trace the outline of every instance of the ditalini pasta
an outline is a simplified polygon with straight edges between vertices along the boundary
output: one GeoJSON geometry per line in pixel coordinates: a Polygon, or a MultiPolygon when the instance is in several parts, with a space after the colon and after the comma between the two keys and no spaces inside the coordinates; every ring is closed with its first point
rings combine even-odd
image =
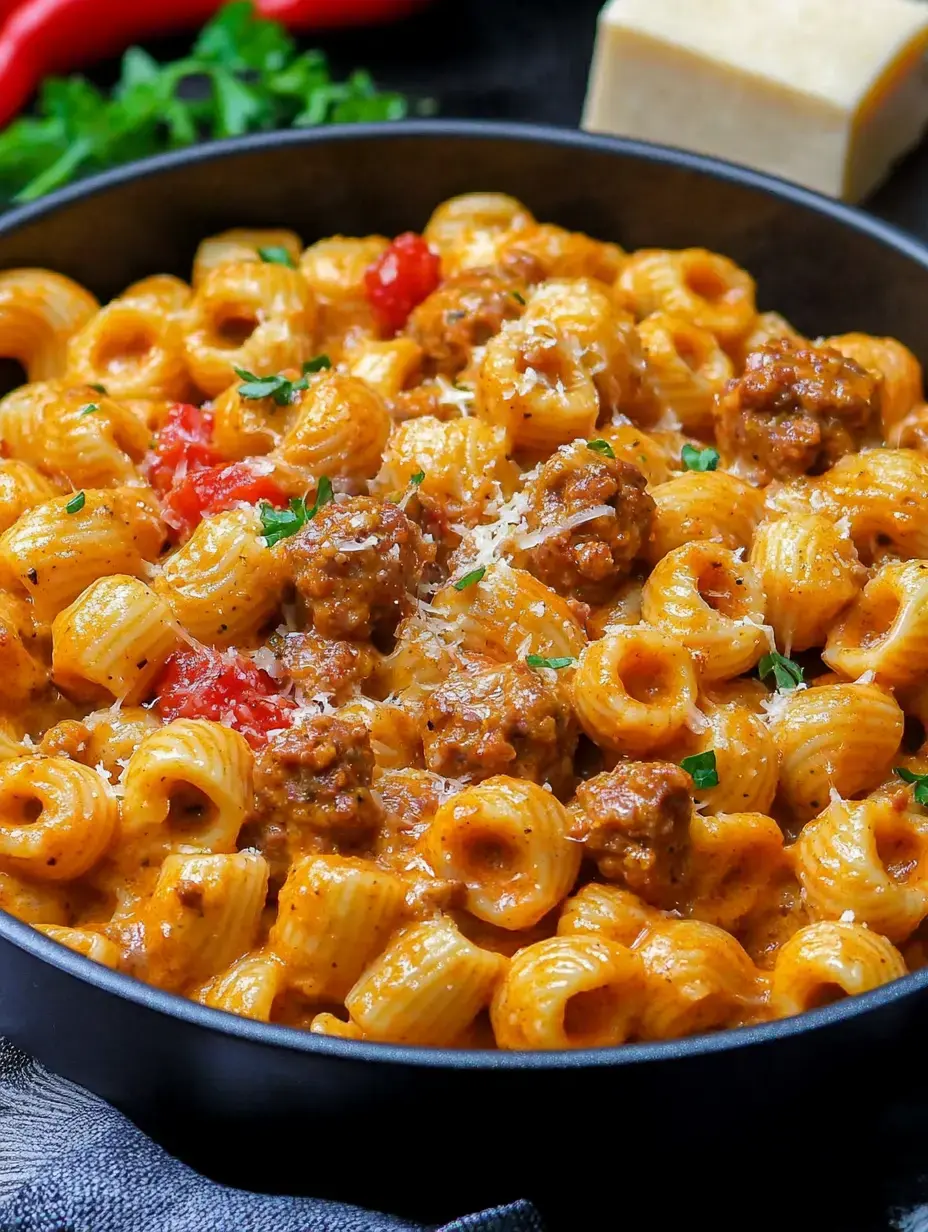
{"type": "Polygon", "coordinates": [[[203,240],[185,277],[153,273],[105,305],[64,276],[32,268],[0,273],[0,353],[21,363],[29,381],[0,399],[0,907],[82,956],[216,1009],[352,1042],[459,1048],[570,1049],[669,1039],[797,1014],[900,978],[928,952],[928,435],[921,364],[901,342],[858,333],[807,340],[774,311],[758,311],[752,277],[725,256],[700,249],[635,251],[538,221],[519,200],[486,191],[442,202],[419,234],[304,239],[288,229],[235,229],[203,240]]]}

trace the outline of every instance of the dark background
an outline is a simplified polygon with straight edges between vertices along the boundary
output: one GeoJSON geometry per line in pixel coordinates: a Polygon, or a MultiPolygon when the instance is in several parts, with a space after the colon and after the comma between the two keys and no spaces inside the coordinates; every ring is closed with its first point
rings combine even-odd
{"type": "MultiPolygon", "coordinates": [[[[555,1164],[563,1170],[565,1187],[580,1186],[588,1201],[591,1187],[600,1195],[602,1214],[595,1228],[656,1232],[676,1226],[756,1229],[772,1227],[830,1232],[882,1232],[893,1225],[898,1212],[928,1198],[928,1066],[913,1064],[910,1081],[879,1082],[886,1060],[877,1048],[865,1062],[868,1073],[848,1072],[847,1097],[840,1109],[808,1104],[798,1081],[792,1120],[781,1126],[741,1124],[733,1127],[730,1145],[700,1141],[700,1109],[694,1109],[692,1125],[668,1125],[663,1141],[636,1142],[634,1127],[623,1123],[620,1109],[602,1109],[597,1143],[569,1140],[561,1126],[509,1127],[526,1138],[522,1158],[512,1143],[497,1143],[498,1150],[513,1151],[513,1174],[524,1178],[524,1196],[532,1197],[532,1172],[555,1164]],[[636,1184],[636,1167],[645,1152],[653,1165],[655,1151],[666,1157],[665,1190],[636,1184]],[[855,1098],[854,1091],[880,1092],[855,1098]]],[[[418,98],[433,98],[441,116],[529,121],[573,127],[579,125],[600,0],[436,0],[419,15],[389,27],[329,34],[311,42],[325,49],[339,75],[361,66],[370,70],[378,84],[418,98]]],[[[908,158],[866,207],[928,240],[928,145],[908,158]]],[[[190,45],[187,38],[166,41],[151,48],[163,59],[180,55],[190,45]]],[[[551,1226],[553,1232],[593,1232],[587,1218],[581,1227],[568,1217],[551,1226]]],[[[102,84],[113,80],[116,66],[108,64],[93,74],[102,84]]],[[[475,1158],[495,1147],[475,1143],[475,1158]]],[[[410,1183],[434,1184],[438,1178],[413,1178],[410,1183]]]]}

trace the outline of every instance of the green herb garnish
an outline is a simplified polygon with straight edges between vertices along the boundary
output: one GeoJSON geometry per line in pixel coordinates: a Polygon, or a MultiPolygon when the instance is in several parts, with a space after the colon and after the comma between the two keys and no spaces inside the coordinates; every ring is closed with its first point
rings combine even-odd
{"type": "Polygon", "coordinates": [[[454,590],[462,591],[470,586],[480,582],[486,573],[486,566],[481,566],[467,573],[453,583],[454,590]]]}
{"type": "Polygon", "coordinates": [[[318,482],[315,502],[306,515],[307,520],[311,520],[321,508],[333,501],[334,497],[332,485],[330,479],[326,476],[322,476],[318,482]]]}
{"type": "Polygon", "coordinates": [[[86,499],[84,491],[80,490],[67,503],[65,507],[67,514],[73,514],[80,512],[84,507],[86,499]]]}
{"type": "Polygon", "coordinates": [[[259,247],[257,250],[259,256],[263,262],[285,266],[289,268],[296,268],[295,263],[289,252],[286,248],[278,246],[269,246],[265,247],[259,247]]]}
{"type": "Polygon", "coordinates": [[[101,384],[97,383],[91,383],[88,387],[105,396],[107,395],[107,391],[105,386],[101,384]]]}
{"type": "Polygon", "coordinates": [[[778,690],[790,690],[795,688],[804,681],[804,673],[802,667],[791,659],[776,652],[771,652],[761,658],[758,665],[759,676],[762,681],[773,673],[778,690]]]}
{"type": "Polygon", "coordinates": [[[714,471],[717,467],[720,457],[718,451],[710,447],[699,450],[687,443],[683,446],[681,458],[686,469],[699,472],[714,471]]]}
{"type": "Polygon", "coordinates": [[[928,806],[928,774],[918,774],[901,767],[894,767],[894,773],[904,782],[915,785],[913,795],[915,802],[924,806],[928,806]]]}
{"type": "Polygon", "coordinates": [[[333,493],[331,482],[328,477],[323,476],[318,483],[315,503],[307,509],[305,498],[291,498],[286,509],[278,509],[265,502],[260,504],[260,514],[265,542],[269,548],[298,532],[308,521],[312,520],[320,508],[332,501],[333,493]]]}
{"type": "Polygon", "coordinates": [[[287,538],[299,531],[306,524],[307,512],[303,498],[292,498],[287,509],[278,509],[265,502],[260,503],[260,512],[264,538],[268,547],[272,547],[283,539],[287,538]]]}
{"type": "Polygon", "coordinates": [[[609,442],[603,439],[596,439],[587,442],[587,447],[594,452],[613,459],[616,457],[613,449],[609,442]]]}
{"type": "Polygon", "coordinates": [[[574,657],[556,657],[550,658],[536,654],[528,654],[525,659],[527,665],[533,668],[547,668],[555,670],[559,670],[569,666],[575,662],[574,657]]]}
{"type": "Polygon", "coordinates": [[[323,353],[318,355],[311,359],[304,362],[302,366],[303,375],[313,374],[323,370],[330,370],[332,366],[329,355],[323,353]]]}
{"type": "Polygon", "coordinates": [[[419,486],[424,481],[425,475],[424,470],[419,470],[410,476],[408,483],[413,486],[419,486]]]}
{"type": "Polygon", "coordinates": [[[398,93],[378,91],[368,73],[358,70],[342,81],[335,81],[322,51],[302,51],[281,23],[258,17],[250,0],[240,0],[222,7],[200,33],[188,56],[162,65],[140,47],[130,47],[123,57],[119,79],[111,90],[101,91],[79,75],[47,78],[40,91],[35,115],[15,120],[0,136],[0,196],[22,202],[34,199],[74,179],[131,160],[210,139],[291,127],[315,127],[323,124],[400,119],[408,112],[407,101],[398,93]]]}
{"type": "Polygon", "coordinates": [[[683,759],[679,765],[690,775],[697,789],[703,789],[718,786],[719,782],[716,761],[716,755],[714,750],[710,750],[703,753],[690,756],[683,759]]]}
{"type": "Polygon", "coordinates": [[[526,301],[523,295],[517,290],[513,290],[511,293],[513,298],[516,302],[522,306],[526,306],[526,301]]]}
{"type": "Polygon", "coordinates": [[[79,413],[81,417],[97,411],[100,409],[98,404],[89,403],[91,404],[86,404],[80,408],[79,413]]]}
{"type": "Polygon", "coordinates": [[[308,382],[305,377],[292,381],[279,374],[264,376],[258,376],[244,369],[236,368],[234,370],[244,383],[238,387],[238,392],[241,397],[251,400],[257,400],[271,397],[278,406],[284,407],[292,403],[294,394],[308,388],[308,382]]]}

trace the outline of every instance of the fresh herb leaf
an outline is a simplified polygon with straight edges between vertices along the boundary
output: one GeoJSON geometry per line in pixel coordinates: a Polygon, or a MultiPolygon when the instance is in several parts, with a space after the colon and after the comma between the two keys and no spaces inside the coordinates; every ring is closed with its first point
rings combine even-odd
{"type": "Polygon", "coordinates": [[[424,470],[419,470],[410,476],[409,480],[409,484],[416,487],[420,485],[424,481],[425,475],[424,470]]]}
{"type": "Polygon", "coordinates": [[[905,782],[915,785],[913,795],[915,802],[924,806],[928,806],[928,774],[918,774],[901,767],[895,767],[893,772],[905,782]]]}
{"type": "Polygon", "coordinates": [[[79,75],[47,79],[40,90],[35,115],[16,120],[0,134],[0,197],[27,202],[75,178],[171,148],[178,148],[211,138],[311,124],[402,118],[408,110],[406,100],[395,92],[379,92],[367,72],[356,72],[343,81],[334,81],[326,57],[319,51],[301,52],[282,24],[260,17],[246,0],[238,0],[221,8],[201,32],[188,56],[162,65],[140,47],[129,48],[123,57],[119,80],[109,93],[98,90],[79,75]]]}
{"type": "Polygon", "coordinates": [[[706,472],[716,470],[720,457],[718,451],[710,447],[700,450],[688,443],[683,446],[681,457],[685,468],[692,471],[706,472]]]}
{"type": "Polygon", "coordinates": [[[101,384],[95,383],[88,386],[88,387],[105,396],[107,395],[107,391],[105,386],[101,384]]]}
{"type": "Polygon", "coordinates": [[[263,501],[259,508],[263,532],[263,537],[268,547],[272,547],[282,540],[296,533],[306,523],[306,512],[304,500],[296,498],[290,500],[288,509],[278,509],[263,501]]]}
{"type": "Polygon", "coordinates": [[[773,673],[778,690],[790,690],[795,688],[804,681],[804,673],[802,667],[791,659],[776,652],[771,652],[761,658],[758,665],[759,676],[762,681],[773,673]]]}
{"type": "Polygon", "coordinates": [[[259,247],[257,250],[259,256],[263,262],[268,263],[282,265],[291,268],[295,268],[295,263],[289,252],[286,248],[278,246],[268,246],[266,247],[259,247]]]}
{"type": "Polygon", "coordinates": [[[238,392],[241,397],[250,400],[258,400],[271,397],[278,406],[284,407],[290,405],[296,392],[305,390],[309,387],[306,377],[293,381],[279,374],[260,377],[244,369],[236,368],[234,370],[244,383],[238,387],[238,392]]]}
{"type": "Polygon", "coordinates": [[[73,514],[80,512],[84,507],[86,499],[84,491],[82,489],[71,498],[67,503],[65,507],[67,514],[73,514]]]}
{"type": "Polygon", "coordinates": [[[613,459],[616,457],[613,449],[609,442],[603,439],[595,439],[587,442],[587,447],[594,452],[613,459]]]}
{"type": "Polygon", "coordinates": [[[550,658],[536,654],[528,654],[525,659],[526,664],[533,668],[547,668],[557,670],[562,669],[569,666],[575,662],[574,657],[556,657],[550,658]]]}
{"type": "Polygon", "coordinates": [[[320,509],[333,501],[334,497],[331,480],[326,476],[322,476],[318,482],[315,501],[313,505],[308,511],[306,515],[307,520],[313,519],[320,509]]]}
{"type": "Polygon", "coordinates": [[[332,482],[324,475],[319,481],[315,503],[308,508],[304,498],[291,498],[286,509],[278,509],[265,502],[261,502],[260,513],[265,540],[268,548],[296,533],[315,516],[319,509],[333,500],[332,482]]]}
{"type": "Polygon", "coordinates": [[[481,566],[467,573],[453,583],[454,590],[462,591],[472,585],[479,583],[486,573],[486,566],[481,566]]]}
{"type": "Polygon", "coordinates": [[[690,775],[697,789],[704,789],[718,786],[719,782],[716,761],[716,755],[714,750],[709,750],[703,753],[690,756],[683,759],[680,764],[682,769],[690,775]]]}
{"type": "Polygon", "coordinates": [[[302,366],[302,370],[304,375],[312,374],[321,371],[331,369],[332,365],[330,357],[326,354],[322,353],[304,362],[302,366]]]}
{"type": "Polygon", "coordinates": [[[526,301],[523,295],[517,290],[514,290],[510,293],[515,301],[522,306],[526,306],[526,301]]]}
{"type": "Polygon", "coordinates": [[[276,71],[284,68],[296,55],[296,45],[283,26],[277,22],[264,20],[257,15],[251,0],[236,0],[223,6],[201,31],[193,48],[193,57],[218,64],[235,71],[260,70],[276,71]]]}
{"type": "Polygon", "coordinates": [[[91,403],[81,407],[78,414],[82,417],[91,413],[99,411],[99,405],[91,403]]]}

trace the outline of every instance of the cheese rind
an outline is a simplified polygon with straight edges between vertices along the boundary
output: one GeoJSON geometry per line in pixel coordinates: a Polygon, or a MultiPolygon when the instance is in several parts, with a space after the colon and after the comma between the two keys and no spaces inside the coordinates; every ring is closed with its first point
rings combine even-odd
{"type": "Polygon", "coordinates": [[[884,177],[892,163],[917,141],[928,122],[928,72],[924,61],[928,40],[928,5],[910,0],[672,0],[611,0],[600,16],[583,125],[587,129],[653,141],[720,157],[778,175],[835,196],[859,200],[884,177]]]}

